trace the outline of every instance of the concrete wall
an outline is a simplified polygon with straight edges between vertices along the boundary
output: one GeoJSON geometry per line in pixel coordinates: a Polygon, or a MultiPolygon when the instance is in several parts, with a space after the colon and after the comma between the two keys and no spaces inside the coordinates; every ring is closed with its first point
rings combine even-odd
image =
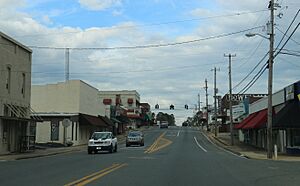
{"type": "MultiPolygon", "coordinates": [[[[0,116],[4,116],[4,104],[12,105],[12,107],[16,107],[24,109],[25,113],[26,113],[23,117],[27,119],[30,118],[30,106],[31,72],[31,58],[32,52],[30,49],[1,32],[0,33],[0,90],[0,116]],[[8,69],[8,68],[10,68],[10,74],[8,69]]],[[[8,121],[0,118],[0,154],[3,153],[18,151],[19,149],[18,142],[16,142],[21,135],[26,135],[26,130],[25,133],[18,130],[19,124],[26,126],[22,126],[26,128],[27,123],[18,121],[16,119],[11,113],[13,113],[9,108],[6,116],[11,117],[12,120],[8,121]],[[7,129],[6,135],[10,138],[4,141],[3,134],[4,124],[7,129]]]]}
{"type": "Polygon", "coordinates": [[[32,98],[31,103],[32,107],[36,112],[45,113],[82,113],[95,116],[101,115],[101,104],[98,98],[98,90],[84,82],[79,80],[72,80],[65,82],[60,82],[56,84],[38,85],[32,85],[32,98]]]}
{"type": "Polygon", "coordinates": [[[119,95],[122,102],[122,104],[125,108],[130,109],[138,110],[140,114],[141,110],[138,106],[137,108],[137,102],[141,103],[140,102],[140,96],[138,92],[134,90],[130,91],[131,90],[124,90],[122,91],[99,91],[99,92],[98,96],[100,101],[103,106],[102,107],[103,110],[100,112],[105,113],[105,108],[103,103],[103,99],[111,99],[112,101],[111,105],[115,106],[116,104],[116,96],[119,95]],[[133,103],[132,104],[128,104],[128,99],[133,99],[133,103]]]}
{"type": "MultiPolygon", "coordinates": [[[[249,114],[251,114],[267,108],[268,100],[267,96],[266,98],[263,98],[251,104],[249,108],[249,114]]],[[[281,104],[285,102],[285,93],[284,89],[273,94],[272,99],[272,105],[275,106],[281,104]]]]}
{"type": "MultiPolygon", "coordinates": [[[[91,127],[89,126],[80,125],[78,122],[73,121],[71,125],[65,128],[66,137],[65,135],[66,141],[72,142],[74,146],[77,145],[87,144],[88,140],[90,136],[91,127]],[[72,126],[73,128],[73,134],[72,131],[72,126]],[[76,133],[76,129],[77,127],[77,131],[76,133]]],[[[59,133],[58,140],[51,140],[51,121],[44,121],[37,124],[36,144],[37,143],[42,143],[53,142],[63,144],[64,142],[64,128],[62,124],[62,121],[59,121],[59,133]]]]}
{"type": "Polygon", "coordinates": [[[31,74],[31,50],[28,48],[9,37],[0,32],[0,43],[2,43],[0,46],[0,85],[1,89],[0,94],[0,116],[3,116],[3,105],[4,103],[17,105],[23,107],[29,107],[30,103],[31,74]],[[8,72],[7,67],[10,67],[11,71],[10,83],[10,91],[6,87],[8,72]],[[25,88],[22,94],[23,80],[23,74],[25,77],[25,88]]]}

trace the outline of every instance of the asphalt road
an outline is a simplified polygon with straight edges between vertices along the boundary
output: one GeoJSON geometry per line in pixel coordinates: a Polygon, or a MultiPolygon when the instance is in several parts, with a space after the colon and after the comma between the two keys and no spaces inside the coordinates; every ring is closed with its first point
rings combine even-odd
{"type": "Polygon", "coordinates": [[[39,185],[91,185],[120,186],[139,186],[168,185],[173,186],[224,185],[232,186],[236,185],[240,186],[245,185],[278,185],[282,186],[295,185],[300,185],[300,163],[263,160],[252,160],[237,156],[218,147],[213,144],[198,130],[194,128],[187,128],[176,127],[167,129],[152,129],[145,132],[145,147],[127,147],[123,144],[119,144],[119,148],[118,152],[113,154],[103,153],[88,155],[86,151],[58,155],[46,157],[4,162],[0,162],[0,185],[6,186],[11,185],[28,185],[32,186],[39,185]]]}

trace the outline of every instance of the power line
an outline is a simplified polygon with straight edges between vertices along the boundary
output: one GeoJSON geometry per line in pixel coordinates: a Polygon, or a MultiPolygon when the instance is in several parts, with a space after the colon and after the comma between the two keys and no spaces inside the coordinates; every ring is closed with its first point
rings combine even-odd
{"type": "Polygon", "coordinates": [[[267,52],[263,57],[254,67],[240,82],[233,87],[233,89],[235,89],[245,81],[255,70],[265,59],[268,55],[270,53],[267,52]]]}
{"type": "MultiPolygon", "coordinates": [[[[284,32],[277,27],[274,27],[285,36],[287,37],[284,32]]],[[[290,39],[298,45],[300,45],[300,42],[296,41],[296,40],[292,38],[290,39]]]]}
{"type": "MultiPolygon", "coordinates": [[[[239,16],[249,14],[258,13],[268,11],[267,9],[263,9],[261,10],[252,11],[244,12],[235,12],[237,13],[219,15],[203,17],[193,19],[189,19],[170,21],[162,22],[146,24],[133,25],[121,26],[114,26],[110,28],[100,28],[99,26],[99,30],[94,29],[92,30],[86,30],[86,32],[98,31],[102,30],[106,30],[125,29],[141,27],[147,27],[164,25],[180,23],[187,22],[198,21],[212,19],[227,17],[239,16]]],[[[84,31],[72,31],[74,32],[55,33],[40,34],[24,35],[15,36],[16,38],[25,37],[37,37],[39,36],[46,37],[50,35],[57,35],[74,34],[79,33],[84,31]]]]}
{"type": "Polygon", "coordinates": [[[300,11],[300,9],[298,9],[298,10],[292,21],[288,27],[286,31],[283,35],[283,36],[277,46],[275,50],[276,51],[282,42],[289,30],[293,24],[297,17],[300,11]]]}
{"type": "Polygon", "coordinates": [[[262,67],[259,71],[249,82],[238,94],[243,94],[249,90],[254,84],[262,75],[265,71],[267,69],[268,63],[265,63],[264,67],[263,65],[262,67]]]}
{"type": "Polygon", "coordinates": [[[280,52],[280,54],[288,55],[293,56],[300,57],[300,54],[291,53],[287,52],[280,52]]]}
{"type": "MultiPolygon", "coordinates": [[[[94,74],[98,75],[115,74],[121,74],[126,73],[124,74],[131,73],[148,72],[164,71],[173,70],[177,70],[189,68],[193,68],[201,66],[218,64],[222,64],[224,62],[217,62],[215,63],[211,63],[192,65],[188,65],[173,67],[169,67],[165,68],[161,67],[156,67],[156,69],[135,70],[127,71],[111,71],[104,73],[94,72],[79,72],[71,73],[69,74],[74,75],[78,74],[78,75],[82,74],[86,74],[90,75],[94,74]]],[[[35,74],[62,74],[66,73],[64,71],[58,72],[57,71],[53,72],[46,72],[40,71],[34,72],[16,71],[11,70],[13,71],[10,72],[19,72],[35,74]]],[[[7,71],[5,70],[0,70],[1,71],[7,71]]]]}
{"type": "MultiPolygon", "coordinates": [[[[260,78],[267,68],[268,64],[269,63],[265,63],[265,64],[260,70],[252,79],[238,94],[243,94],[253,86],[256,81],[260,78]]],[[[281,51],[287,43],[298,28],[300,24],[299,22],[297,26],[296,26],[291,34],[282,46],[278,52],[274,55],[273,59],[275,59],[276,56],[280,53],[281,53],[281,51]]],[[[273,64],[273,61],[272,62],[273,64]]]]}
{"type": "Polygon", "coordinates": [[[109,47],[62,47],[42,46],[28,46],[29,48],[36,49],[61,50],[65,50],[65,48],[69,48],[71,50],[110,50],[135,49],[155,48],[160,47],[174,46],[179,45],[193,43],[207,40],[216,39],[233,35],[246,32],[255,29],[261,28],[264,26],[258,26],[254,27],[238,31],[229,33],[222,34],[214,36],[209,36],[205,38],[201,38],[197,39],[184,41],[180,42],[167,43],[163,44],[153,44],[145,45],[129,46],[109,47]]]}
{"type": "MultiPolygon", "coordinates": [[[[267,63],[260,69],[260,70],[252,79],[238,94],[242,93],[241,92],[245,93],[249,88],[251,88],[254,84],[261,76],[266,69],[267,63]]],[[[275,51],[277,50],[279,46],[282,42],[287,33],[294,22],[299,13],[300,9],[298,9],[298,10],[292,21],[287,29],[279,43],[276,48],[275,51]]],[[[281,51],[290,39],[293,34],[294,34],[298,27],[300,23],[298,23],[298,24],[286,41],[277,53],[274,55],[273,60],[275,59],[275,58],[281,51]]],[[[268,54],[268,52],[263,58],[255,67],[239,84],[234,87],[235,88],[249,76],[255,69],[264,59],[268,54]]]]}
{"type": "Polygon", "coordinates": [[[300,24],[300,22],[299,22],[292,32],[291,34],[282,46],[279,50],[279,52],[278,50],[276,54],[275,54],[273,59],[275,59],[277,55],[282,51],[280,50],[284,50],[283,49],[286,45],[290,39],[294,34],[298,28],[300,24]]]}

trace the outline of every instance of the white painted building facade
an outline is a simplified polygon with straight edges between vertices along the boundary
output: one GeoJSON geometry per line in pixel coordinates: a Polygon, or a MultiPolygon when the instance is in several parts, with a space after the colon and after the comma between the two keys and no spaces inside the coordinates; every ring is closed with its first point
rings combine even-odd
{"type": "Polygon", "coordinates": [[[96,130],[107,130],[101,127],[101,122],[98,117],[98,115],[103,115],[102,111],[103,109],[99,99],[98,98],[98,90],[90,85],[80,80],[70,80],[66,82],[60,82],[55,84],[39,85],[32,85],[32,99],[31,101],[32,107],[44,120],[42,123],[37,123],[36,132],[36,143],[45,143],[49,142],[62,143],[70,142],[75,145],[86,144],[92,132],[96,130]],[[70,124],[66,127],[63,126],[63,119],[70,119],[70,124]],[[85,119],[81,120],[83,116],[85,119]]]}
{"type": "Polygon", "coordinates": [[[132,118],[130,124],[132,127],[136,127],[138,120],[137,120],[140,116],[141,112],[140,103],[140,97],[139,93],[135,90],[122,90],[120,91],[99,91],[98,97],[102,105],[102,114],[103,112],[107,115],[109,115],[110,107],[111,106],[115,106],[119,105],[126,110],[127,116],[128,118],[132,118]]]}

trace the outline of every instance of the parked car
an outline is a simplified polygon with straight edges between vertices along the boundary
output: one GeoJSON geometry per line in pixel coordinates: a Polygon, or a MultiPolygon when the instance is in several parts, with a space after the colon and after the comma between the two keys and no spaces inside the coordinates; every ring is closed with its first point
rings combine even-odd
{"type": "Polygon", "coordinates": [[[130,131],[127,136],[126,139],[126,147],[133,145],[137,145],[144,146],[144,136],[142,132],[140,131],[130,131]]]}
{"type": "Polygon", "coordinates": [[[99,151],[109,151],[110,153],[115,152],[117,152],[117,138],[111,133],[113,132],[94,132],[90,139],[88,143],[88,154],[91,154],[92,152],[96,153],[99,151]]]}

